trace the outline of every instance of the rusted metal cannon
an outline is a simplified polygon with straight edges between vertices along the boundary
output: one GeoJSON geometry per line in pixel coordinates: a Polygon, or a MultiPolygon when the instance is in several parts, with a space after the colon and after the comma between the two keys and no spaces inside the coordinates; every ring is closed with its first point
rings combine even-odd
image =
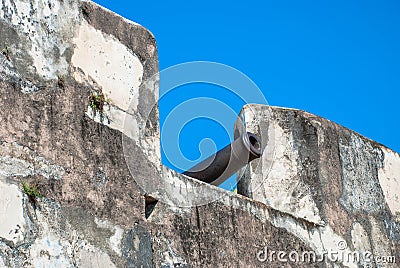
{"type": "Polygon", "coordinates": [[[219,185],[251,161],[260,157],[262,148],[260,139],[255,135],[249,132],[242,135],[230,144],[193,167],[190,170],[183,172],[183,174],[213,185],[219,185]]]}

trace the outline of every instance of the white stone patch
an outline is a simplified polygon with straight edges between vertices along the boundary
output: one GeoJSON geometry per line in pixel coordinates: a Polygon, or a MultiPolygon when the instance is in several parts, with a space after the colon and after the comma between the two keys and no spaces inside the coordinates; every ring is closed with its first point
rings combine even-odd
{"type": "Polygon", "coordinates": [[[35,173],[39,174],[48,179],[54,179],[58,180],[62,178],[65,173],[65,170],[60,166],[56,165],[52,165],[49,161],[42,157],[37,157],[34,162],[35,166],[35,173]]]}
{"type": "Polygon", "coordinates": [[[384,152],[384,162],[382,167],[378,171],[378,175],[379,181],[381,186],[387,203],[392,213],[398,221],[400,218],[400,156],[396,153],[388,149],[382,147],[382,151],[384,152]]]}
{"type": "Polygon", "coordinates": [[[40,0],[42,1],[4,0],[0,6],[0,18],[11,17],[11,23],[16,29],[30,40],[31,46],[29,53],[33,60],[33,67],[37,74],[47,80],[56,79],[58,74],[62,75],[67,73],[69,66],[63,54],[70,44],[64,41],[73,35],[74,27],[74,23],[78,20],[79,12],[76,1],[69,2],[63,1],[40,0]]]}
{"type": "Polygon", "coordinates": [[[183,265],[188,263],[181,257],[175,253],[170,244],[166,239],[166,244],[168,251],[163,253],[164,257],[164,263],[163,261],[162,265],[167,267],[169,266],[171,267],[175,266],[176,263],[183,265]]]}
{"type": "MultiPolygon", "coordinates": [[[[256,160],[249,165],[251,176],[247,186],[250,198],[268,205],[277,210],[319,225],[325,225],[319,214],[319,210],[313,198],[310,187],[301,180],[298,168],[299,156],[294,144],[292,133],[284,131],[273,119],[273,115],[271,109],[263,109],[264,105],[245,105],[242,109],[240,116],[242,120],[236,120],[235,129],[240,130],[243,123],[244,131],[257,133],[261,130],[260,136],[266,140],[262,143],[268,142],[268,144],[263,144],[264,150],[260,160],[256,160]],[[269,122],[268,129],[259,128],[260,120],[264,120],[269,122]],[[259,161],[259,164],[253,164],[259,161]]],[[[245,169],[243,169],[238,174],[239,178],[245,169]]]]}
{"type": "Polygon", "coordinates": [[[19,25],[25,33],[29,33],[30,27],[29,29],[30,25],[31,24],[27,23],[27,18],[29,17],[30,7],[30,2],[5,0],[5,6],[9,7],[9,10],[12,10],[12,3],[14,3],[16,8],[14,10],[13,15],[11,19],[11,22],[15,25],[19,25]]]}
{"type": "Polygon", "coordinates": [[[265,152],[262,156],[262,177],[252,181],[253,197],[255,200],[263,202],[280,211],[291,214],[297,218],[301,218],[314,223],[324,225],[319,213],[319,211],[314,201],[310,190],[307,185],[302,182],[298,175],[297,164],[298,155],[293,145],[293,138],[291,133],[287,133],[277,124],[269,127],[269,139],[274,139],[274,154],[265,152]]]}
{"type": "Polygon", "coordinates": [[[113,129],[118,130],[126,135],[135,141],[139,144],[139,135],[140,137],[138,122],[137,124],[137,119],[133,116],[111,105],[104,105],[104,110],[103,114],[97,111],[96,110],[96,115],[91,107],[87,107],[86,115],[88,116],[96,122],[101,123],[113,129]]]}
{"type": "Polygon", "coordinates": [[[10,176],[14,176],[25,177],[32,175],[41,175],[48,179],[54,179],[58,180],[62,178],[66,171],[60,166],[51,164],[51,162],[44,158],[38,155],[33,151],[26,147],[13,143],[2,143],[0,146],[0,174],[6,177],[10,176]]]}
{"type": "MultiPolygon", "coordinates": [[[[155,133],[151,136],[147,134],[146,122],[147,118],[143,118],[137,111],[139,102],[139,88],[142,83],[142,79],[144,71],[142,64],[135,54],[113,36],[96,29],[87,22],[83,20],[77,31],[73,40],[75,47],[71,61],[74,71],[73,76],[78,83],[85,83],[102,92],[106,99],[104,110],[101,114],[88,106],[86,113],[90,118],[97,122],[123,133],[128,137],[133,140],[146,156],[155,166],[159,171],[161,168],[161,155],[159,143],[159,133],[155,133]]],[[[158,95],[156,79],[159,76],[154,76],[153,79],[146,82],[146,90],[149,90],[154,96],[158,95]]]]}
{"type": "Polygon", "coordinates": [[[187,261],[177,254],[171,246],[171,243],[165,237],[161,236],[162,237],[155,237],[155,243],[162,247],[163,251],[162,256],[163,254],[163,259],[161,265],[161,267],[176,267],[176,264],[180,264],[186,267],[185,265],[187,265],[187,261]]]}
{"type": "Polygon", "coordinates": [[[365,261],[364,258],[365,253],[370,252],[372,252],[372,249],[369,240],[368,234],[364,229],[360,223],[356,222],[355,224],[354,222],[351,232],[352,243],[355,251],[359,253],[360,259],[360,264],[364,264],[365,261]]]}
{"type": "Polygon", "coordinates": [[[121,244],[121,241],[123,237],[124,230],[118,226],[106,221],[99,220],[98,218],[95,218],[95,222],[99,228],[109,229],[110,230],[114,231],[114,234],[110,237],[109,242],[110,247],[112,248],[117,255],[122,256],[122,253],[120,248],[121,244]]]}
{"type": "MultiPolygon", "coordinates": [[[[146,131],[146,127],[145,124],[147,123],[142,121],[142,126],[139,127],[140,133],[140,137],[145,137],[140,139],[140,144],[142,148],[145,148],[144,152],[149,160],[150,161],[155,164],[155,168],[160,168],[161,164],[161,159],[160,142],[159,133],[154,135],[155,136],[150,136],[146,137],[144,132],[146,131]]],[[[134,131],[135,127],[134,122],[130,123],[129,121],[125,121],[125,128],[124,126],[125,131],[124,134],[125,134],[129,137],[125,132],[130,133],[133,129],[134,131]]],[[[128,116],[126,120],[130,118],[128,116]]]]}
{"type": "Polygon", "coordinates": [[[77,253],[78,263],[78,267],[97,268],[112,268],[116,267],[115,265],[107,254],[98,250],[93,247],[91,248],[93,249],[80,249],[77,253]]]}
{"type": "Polygon", "coordinates": [[[369,221],[371,225],[371,242],[373,250],[374,255],[383,257],[384,256],[391,256],[391,243],[387,235],[387,233],[384,224],[380,221],[376,219],[372,216],[369,216],[369,221]]]}
{"type": "Polygon", "coordinates": [[[39,236],[29,248],[29,256],[32,267],[115,267],[108,255],[89,243],[77,234],[76,230],[61,230],[59,225],[53,225],[60,222],[58,213],[50,209],[50,207],[43,206],[41,211],[37,211],[36,213],[39,232],[39,236]],[[62,235],[66,231],[67,238],[62,235]]]}
{"type": "MultiPolygon", "coordinates": [[[[164,177],[164,185],[166,192],[166,196],[171,203],[179,207],[179,206],[188,207],[192,207],[198,204],[201,199],[199,199],[199,194],[202,190],[201,188],[205,186],[200,185],[202,184],[197,185],[187,180],[182,179],[178,179],[178,180],[173,177],[174,173],[168,172],[168,176],[164,177]]],[[[204,200],[208,200],[213,201],[214,198],[210,199],[210,192],[204,194],[204,200]]]]}
{"type": "Polygon", "coordinates": [[[26,177],[33,174],[34,172],[34,168],[32,164],[20,159],[8,156],[0,156],[0,175],[2,175],[6,177],[13,176],[17,176],[26,177]]]}
{"type": "Polygon", "coordinates": [[[31,246],[30,251],[30,256],[32,259],[32,263],[34,267],[72,267],[69,261],[66,257],[64,252],[64,248],[61,244],[60,238],[55,234],[51,232],[46,232],[45,235],[35,240],[35,243],[31,246]]]}
{"type": "Polygon", "coordinates": [[[0,237],[9,241],[11,241],[15,244],[23,240],[26,222],[25,222],[23,206],[23,194],[16,185],[10,184],[4,182],[4,178],[0,176],[0,237]]]}
{"type": "Polygon", "coordinates": [[[369,242],[369,238],[367,233],[364,229],[360,223],[357,222],[353,224],[353,227],[351,231],[352,242],[355,249],[359,251],[371,251],[371,247],[369,242]]]}
{"type": "Polygon", "coordinates": [[[127,112],[132,101],[137,106],[139,94],[138,91],[143,75],[143,67],[139,59],[121,43],[112,36],[104,33],[94,28],[85,21],[83,21],[79,28],[78,33],[73,40],[75,47],[74,53],[71,60],[72,65],[81,69],[86,75],[88,80],[91,79],[95,80],[102,90],[106,98],[110,98],[112,104],[127,112]]]}
{"type": "Polygon", "coordinates": [[[121,241],[123,237],[124,230],[121,228],[117,226],[116,225],[114,229],[115,231],[114,235],[110,237],[110,243],[111,247],[114,251],[115,252],[120,256],[122,256],[122,253],[120,249],[121,241]]]}

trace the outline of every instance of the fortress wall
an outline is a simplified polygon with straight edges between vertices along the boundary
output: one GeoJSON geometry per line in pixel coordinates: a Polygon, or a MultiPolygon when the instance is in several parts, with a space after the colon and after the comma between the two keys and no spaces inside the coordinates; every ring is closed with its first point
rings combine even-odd
{"type": "MultiPolygon", "coordinates": [[[[362,136],[352,131],[323,118],[299,110],[259,105],[247,105],[242,109],[241,116],[246,124],[246,130],[260,135],[264,148],[264,153],[261,158],[254,161],[239,173],[238,193],[268,205],[272,208],[290,215],[299,220],[305,220],[316,227],[311,230],[299,227],[296,223],[281,221],[276,225],[294,234],[320,255],[328,248],[340,251],[340,241],[345,241],[348,252],[371,252],[376,256],[398,256],[400,242],[400,211],[398,206],[400,198],[400,155],[384,146],[362,136]]],[[[243,125],[238,119],[236,131],[237,137],[243,125]]]]}
{"type": "MultiPolygon", "coordinates": [[[[265,249],[276,251],[314,252],[321,255],[322,249],[335,246],[343,238],[352,249],[372,249],[374,253],[399,255],[398,230],[398,154],[391,151],[341,127],[305,113],[284,109],[272,109],[277,123],[282,120],[275,144],[278,159],[270,174],[256,169],[256,161],[248,167],[241,182],[242,196],[200,182],[177,173],[161,165],[159,144],[158,91],[158,62],[156,41],[148,30],[89,1],[5,0],[0,5],[0,150],[0,267],[281,267],[357,267],[352,263],[325,259],[317,263],[290,261],[283,263],[275,258],[265,259],[265,249]],[[105,95],[103,111],[90,106],[92,95],[101,93],[105,95]],[[30,198],[22,183],[36,186],[44,197],[30,198]],[[259,178],[266,179],[261,191],[252,193],[248,185],[259,178]],[[296,193],[286,190],[291,182],[297,182],[296,193]],[[338,136],[343,138],[338,147],[338,136]]],[[[257,132],[256,123],[269,133],[268,120],[263,116],[264,107],[256,107],[256,118],[245,117],[248,129],[257,132]]],[[[261,135],[267,149],[261,162],[268,164],[269,136],[261,135]]]]}

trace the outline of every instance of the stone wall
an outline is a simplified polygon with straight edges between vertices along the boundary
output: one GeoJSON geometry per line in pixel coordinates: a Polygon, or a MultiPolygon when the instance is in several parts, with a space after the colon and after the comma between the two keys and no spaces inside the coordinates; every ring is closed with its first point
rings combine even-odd
{"type": "MultiPolygon", "coordinates": [[[[243,118],[246,125],[244,129],[260,136],[264,147],[264,155],[259,159],[254,161],[239,173],[238,193],[263,203],[274,209],[291,215],[295,221],[282,219],[276,225],[287,230],[301,239],[318,254],[323,254],[328,248],[347,253],[356,252],[370,252],[377,256],[400,256],[400,155],[384,146],[323,118],[299,110],[259,105],[246,105],[242,110],[240,118],[236,125],[236,136],[241,135],[243,118]],[[347,245],[345,250],[339,250],[343,245],[347,245]],[[312,224],[312,228],[302,223],[312,224]]],[[[366,265],[363,261],[359,263],[366,265]]]]}
{"type": "Polygon", "coordinates": [[[325,249],[335,250],[339,242],[346,241],[349,250],[371,250],[376,254],[394,255],[399,259],[398,198],[399,155],[358,135],[327,121],[298,111],[273,109],[277,121],[287,122],[275,130],[274,138],[268,136],[271,119],[264,116],[265,107],[256,107],[256,118],[245,117],[248,129],[260,133],[266,146],[265,158],[249,166],[241,182],[241,196],[181,175],[161,165],[159,148],[158,97],[158,63],[156,41],[148,30],[88,1],[68,0],[4,0],[0,5],[0,180],[0,267],[288,267],[357,267],[357,264],[326,258],[319,262],[289,260],[285,262],[279,261],[276,255],[266,259],[266,250],[305,253],[314,252],[320,257],[325,249]],[[264,177],[262,191],[252,193],[251,182],[264,177]],[[31,188],[36,187],[43,197],[35,196],[22,188],[24,184],[31,188]],[[269,174],[256,169],[260,162],[271,166],[269,174]],[[276,158],[272,164],[268,162],[269,148],[274,148],[276,158]],[[94,97],[105,95],[101,103],[93,104],[94,97]],[[254,128],[258,124],[264,132],[254,128]]]}

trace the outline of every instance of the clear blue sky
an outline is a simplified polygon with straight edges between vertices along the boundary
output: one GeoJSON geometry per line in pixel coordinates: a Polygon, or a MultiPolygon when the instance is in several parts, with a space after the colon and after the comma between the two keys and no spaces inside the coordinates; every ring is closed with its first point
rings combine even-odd
{"type": "MultiPolygon", "coordinates": [[[[232,66],[249,76],[263,92],[270,105],[301,109],[329,119],[400,152],[400,102],[400,1],[353,1],[349,0],[321,1],[207,1],[117,1],[95,0],[100,4],[129,19],[139,23],[150,30],[155,35],[158,45],[160,69],[184,62],[198,60],[219,62],[232,66]]],[[[195,161],[200,155],[198,143],[206,137],[214,141],[218,149],[229,143],[229,138],[220,126],[214,122],[198,119],[184,127],[179,138],[181,148],[185,156],[195,161]]],[[[243,103],[230,97],[221,87],[202,85],[188,85],[173,91],[171,96],[160,102],[161,124],[174,106],[190,98],[202,96],[215,98],[225,102],[238,113],[243,103]]],[[[204,152],[213,152],[214,147],[204,141],[204,152]]],[[[234,118],[227,118],[227,123],[233,126],[234,118]]],[[[164,156],[163,163],[170,165],[164,156]]]]}

